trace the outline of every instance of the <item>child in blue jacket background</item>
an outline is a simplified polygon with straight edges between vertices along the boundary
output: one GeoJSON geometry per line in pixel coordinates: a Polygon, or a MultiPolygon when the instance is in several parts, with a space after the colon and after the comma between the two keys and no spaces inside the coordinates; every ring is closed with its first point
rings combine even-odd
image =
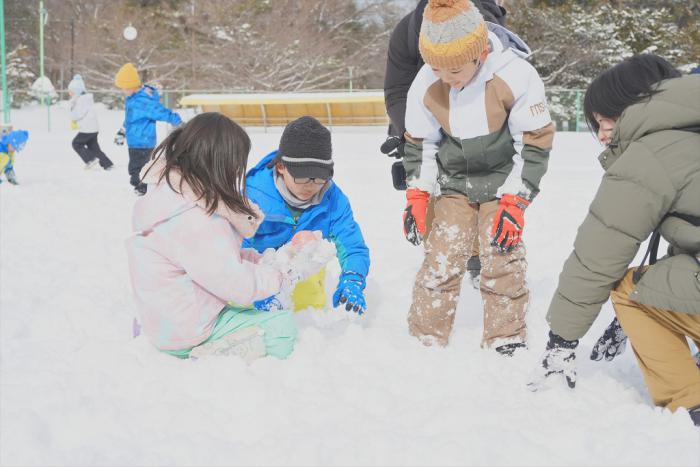
{"type": "MultiPolygon", "coordinates": [[[[333,307],[344,304],[346,309],[362,314],[366,308],[364,293],[370,262],[368,249],[365,243],[359,226],[354,219],[348,198],[332,180],[333,172],[331,137],[329,130],[313,117],[304,116],[288,124],[283,132],[278,150],[269,154],[248,172],[246,184],[248,197],[258,205],[266,217],[253,237],[246,240],[243,246],[255,248],[259,253],[268,248],[278,248],[290,241],[296,232],[304,230],[321,231],[324,237],[335,244],[341,269],[339,282],[333,297],[333,307]]],[[[309,307],[322,308],[325,304],[325,269],[316,276],[296,286],[293,296],[296,311],[309,307]]]]}
{"type": "MultiPolygon", "coordinates": [[[[14,161],[16,153],[21,151],[24,147],[30,134],[25,130],[16,130],[3,135],[0,139],[0,174],[4,174],[8,182],[14,185],[19,185],[14,171],[14,161]]],[[[1,178],[0,183],[2,183],[1,178]]]]}
{"type": "Polygon", "coordinates": [[[128,63],[121,67],[115,77],[115,85],[123,91],[126,96],[124,124],[115,137],[115,144],[123,146],[125,138],[128,146],[129,157],[128,172],[130,176],[130,183],[134,187],[136,195],[144,195],[146,191],[146,184],[141,183],[139,176],[141,169],[149,159],[151,153],[156,145],[156,121],[163,121],[177,126],[182,122],[181,117],[161,104],[159,93],[155,87],[148,85],[142,85],[138,72],[133,64],[128,63]]]}

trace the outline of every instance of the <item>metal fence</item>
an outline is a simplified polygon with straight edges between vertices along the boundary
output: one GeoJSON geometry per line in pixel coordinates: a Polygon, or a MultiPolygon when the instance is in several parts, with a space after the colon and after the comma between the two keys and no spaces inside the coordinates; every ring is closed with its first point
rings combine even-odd
{"type": "MultiPolygon", "coordinates": [[[[214,94],[241,93],[252,92],[238,89],[220,90],[205,90],[159,89],[165,107],[173,108],[177,107],[180,100],[185,96],[191,94],[214,94]]],[[[93,94],[95,102],[101,103],[105,104],[108,108],[123,109],[124,101],[124,95],[119,89],[97,90],[88,89],[88,91],[93,94]]],[[[39,102],[39,98],[30,90],[9,90],[10,101],[13,108],[19,108],[24,104],[30,102],[39,102]]],[[[69,92],[67,89],[57,90],[50,103],[54,104],[59,101],[70,99],[69,92]]]]}
{"type": "MultiPolygon", "coordinates": [[[[580,89],[547,88],[546,92],[551,116],[559,131],[588,131],[583,115],[583,97],[586,90],[580,89]]],[[[261,93],[253,91],[238,89],[214,90],[182,89],[164,89],[160,91],[164,105],[170,108],[177,108],[181,99],[186,95],[197,94],[261,93]]],[[[108,90],[89,90],[94,96],[96,102],[102,103],[112,109],[123,109],[124,97],[120,91],[115,89],[108,90]]],[[[20,90],[9,91],[12,105],[15,109],[28,102],[37,101],[36,97],[32,95],[30,91],[20,90]]],[[[56,94],[52,100],[54,104],[58,101],[69,99],[68,90],[56,90],[56,94]]],[[[347,90],[324,90],[319,92],[347,92],[347,90]]],[[[370,91],[357,89],[357,91],[370,91]]]]}
{"type": "Polygon", "coordinates": [[[584,89],[547,88],[546,91],[549,109],[551,116],[559,131],[588,131],[583,114],[583,97],[585,93],[584,89]]]}

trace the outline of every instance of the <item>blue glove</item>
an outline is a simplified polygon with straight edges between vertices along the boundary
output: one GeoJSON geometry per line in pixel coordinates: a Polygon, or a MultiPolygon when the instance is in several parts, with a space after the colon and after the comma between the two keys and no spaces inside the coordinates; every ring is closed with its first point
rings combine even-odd
{"type": "Polygon", "coordinates": [[[346,272],[341,275],[338,286],[333,296],[333,306],[338,307],[340,303],[345,304],[346,312],[351,310],[362,315],[366,309],[366,303],[363,292],[365,285],[365,278],[360,274],[352,272],[346,272]]]}
{"type": "Polygon", "coordinates": [[[276,311],[283,310],[284,308],[277,295],[274,295],[264,299],[253,302],[253,306],[256,310],[261,311],[276,311]]]}

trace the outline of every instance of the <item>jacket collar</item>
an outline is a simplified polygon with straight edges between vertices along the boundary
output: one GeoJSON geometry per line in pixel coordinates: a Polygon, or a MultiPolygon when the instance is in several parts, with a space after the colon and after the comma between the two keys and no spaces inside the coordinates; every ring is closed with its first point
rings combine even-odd
{"type": "Polygon", "coordinates": [[[530,50],[526,44],[516,35],[501,26],[491,23],[487,23],[488,31],[489,53],[487,58],[472,80],[467,86],[479,83],[484,83],[493,79],[494,75],[514,60],[518,58],[525,58],[530,55],[530,50]]]}
{"type": "Polygon", "coordinates": [[[598,160],[602,167],[606,172],[619,158],[623,152],[620,142],[620,134],[619,127],[617,127],[613,130],[610,143],[604,151],[598,156],[598,160]]]}
{"type": "MultiPolygon", "coordinates": [[[[270,222],[282,222],[290,224],[294,224],[294,219],[292,218],[288,207],[275,185],[274,170],[266,166],[273,160],[278,151],[274,151],[262,159],[255,167],[248,172],[247,177],[247,190],[251,197],[257,201],[263,208],[266,215],[266,220],[270,222]]],[[[305,220],[310,220],[323,211],[322,209],[316,209],[312,206],[303,211],[302,215],[305,220]]],[[[335,185],[331,183],[321,200],[320,205],[326,202],[335,185]]]]}

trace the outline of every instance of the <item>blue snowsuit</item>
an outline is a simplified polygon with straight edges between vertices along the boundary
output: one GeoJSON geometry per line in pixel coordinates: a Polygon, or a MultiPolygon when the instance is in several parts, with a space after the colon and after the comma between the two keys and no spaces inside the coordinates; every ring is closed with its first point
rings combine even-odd
{"type": "Polygon", "coordinates": [[[302,230],[320,230],[325,238],[331,240],[336,246],[338,259],[343,273],[356,273],[365,278],[368,274],[370,261],[368,248],[365,243],[359,226],[353,218],[352,210],[348,198],[334,182],[325,193],[320,204],[307,208],[295,219],[275,185],[273,169],[266,166],[277,156],[277,151],[273,151],[248,172],[246,183],[248,197],[259,206],[266,217],[253,237],[245,240],[243,246],[253,248],[260,252],[268,248],[278,248],[290,241],[296,232],[302,230]]]}
{"type": "Polygon", "coordinates": [[[149,159],[152,151],[156,145],[156,121],[164,121],[174,125],[179,125],[182,121],[179,115],[161,104],[158,92],[155,88],[149,85],[144,85],[140,90],[127,97],[125,103],[125,112],[124,127],[129,154],[128,172],[130,176],[130,183],[141,193],[145,193],[146,185],[140,183],[140,171],[149,159]]]}
{"type": "Polygon", "coordinates": [[[16,130],[4,135],[0,139],[0,174],[5,174],[8,181],[14,184],[17,184],[14,171],[14,160],[17,152],[21,151],[28,140],[29,134],[26,130],[16,130]],[[13,150],[10,152],[9,145],[13,145],[13,150]]]}
{"type": "Polygon", "coordinates": [[[150,149],[156,147],[156,121],[164,121],[174,125],[179,125],[182,121],[179,115],[162,105],[157,89],[149,85],[144,85],[140,90],[127,97],[125,103],[125,111],[124,128],[128,147],[135,149],[150,149]]]}

